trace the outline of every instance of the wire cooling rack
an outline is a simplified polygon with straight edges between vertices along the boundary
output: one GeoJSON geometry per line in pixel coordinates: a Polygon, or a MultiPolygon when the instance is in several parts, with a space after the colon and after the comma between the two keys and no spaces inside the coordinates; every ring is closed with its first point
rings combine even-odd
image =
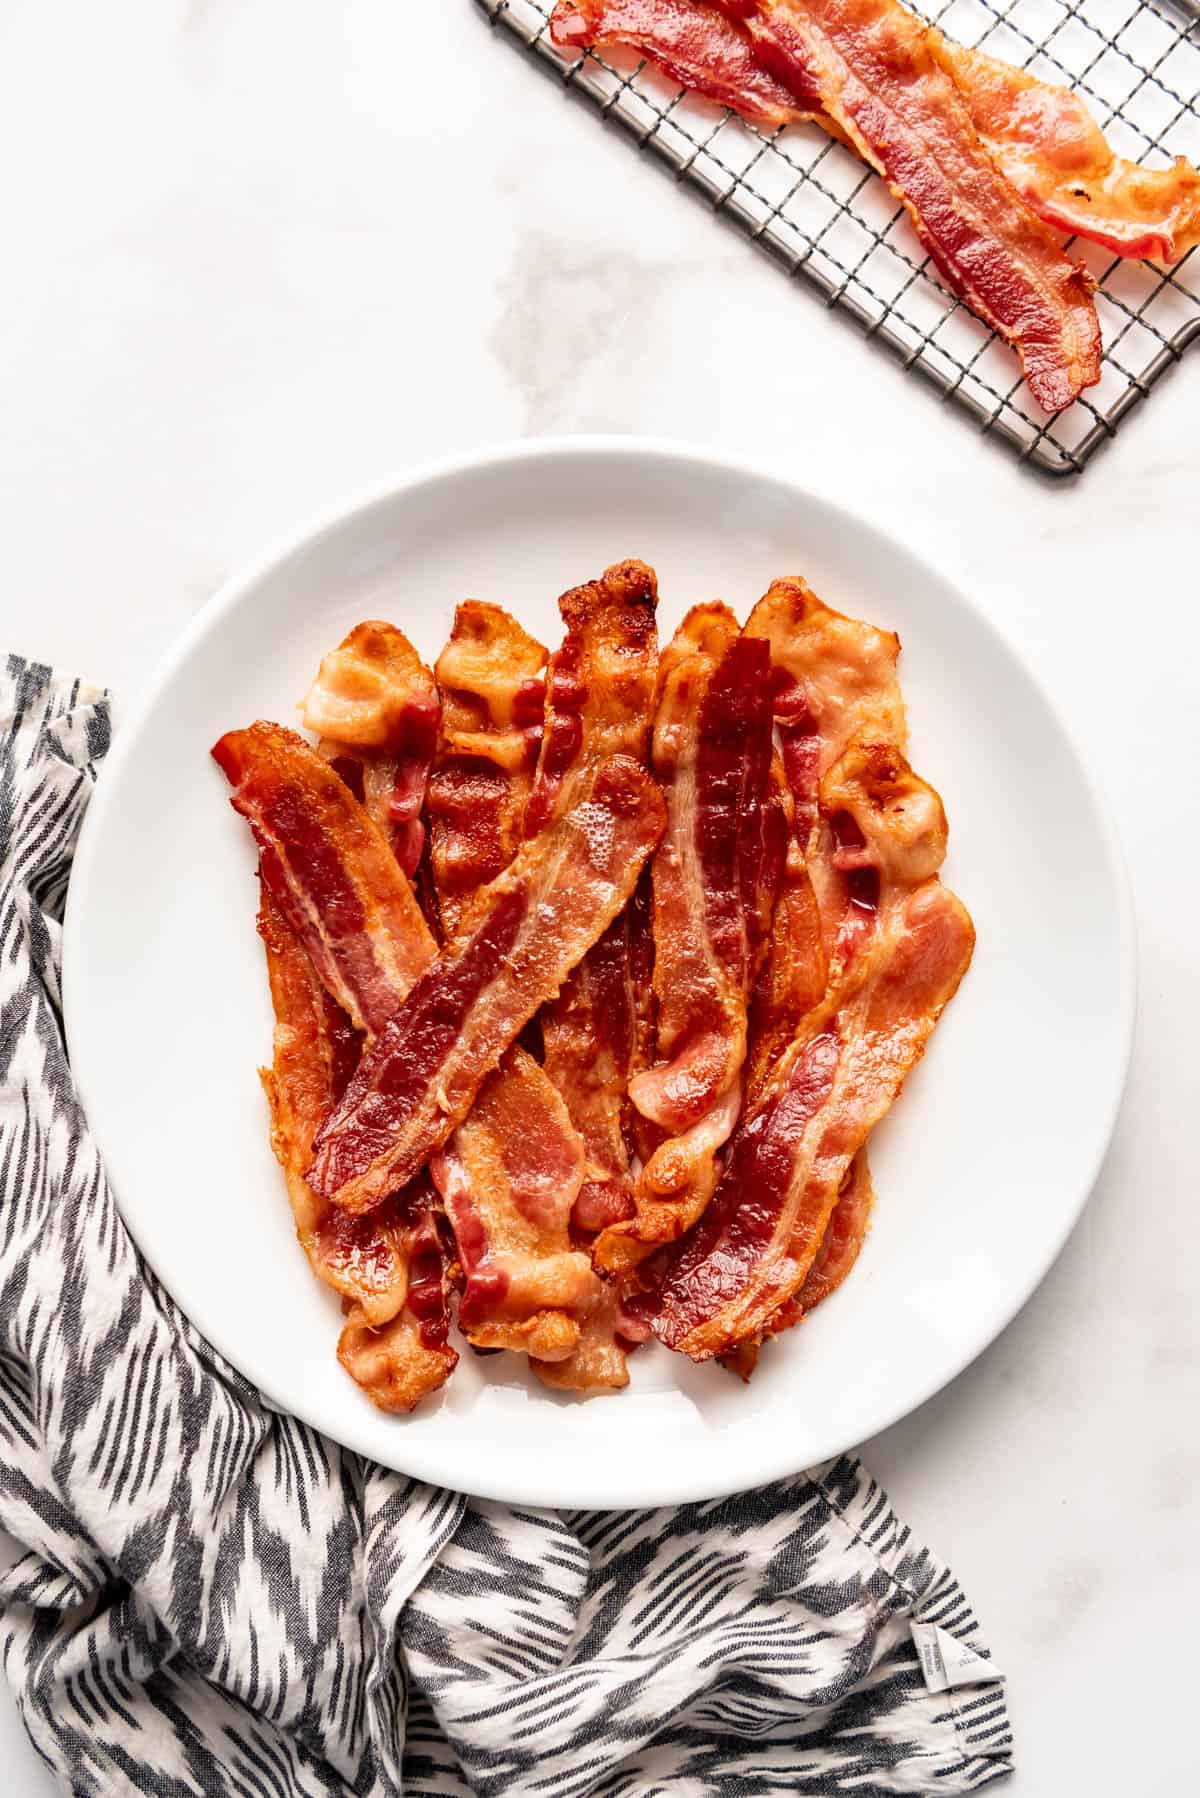
{"type": "MultiPolygon", "coordinates": [[[[978,421],[981,431],[1007,439],[1024,458],[1055,474],[1075,474],[1200,334],[1200,250],[1169,271],[1149,263],[1124,261],[1076,238],[1068,247],[1098,281],[1096,299],[1105,345],[1101,382],[1052,420],[1030,399],[1010,349],[943,286],[903,211],[880,178],[814,124],[764,134],[678,88],[633,54],[615,51],[563,54],[550,43],[547,20],[554,0],[477,0],[490,21],[684,181],[791,274],[802,278],[978,421]]],[[[1178,153],[1200,162],[1200,7],[1195,0],[949,0],[934,11],[917,6],[949,36],[1079,91],[1119,155],[1163,167],[1178,153]]]]}

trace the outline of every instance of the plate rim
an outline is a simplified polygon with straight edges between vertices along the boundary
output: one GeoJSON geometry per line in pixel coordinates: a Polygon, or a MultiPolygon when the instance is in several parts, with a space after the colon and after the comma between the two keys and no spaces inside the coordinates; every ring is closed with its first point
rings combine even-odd
{"type": "MultiPolygon", "coordinates": [[[[446,1482],[417,1437],[396,1420],[397,1459],[382,1463],[376,1445],[367,1445],[349,1408],[344,1430],[314,1421],[253,1374],[244,1372],[239,1346],[219,1327],[212,1331],[206,1306],[183,1305],[126,1216],[116,1183],[109,1175],[101,1130],[92,1119],[86,1075],[76,1061],[76,986],[71,970],[77,964],[90,878],[112,793],[152,710],[196,646],[269,575],[357,518],[419,489],[498,465],[584,457],[651,459],[687,465],[790,492],[882,546],[894,546],[954,596],[986,638],[1017,665],[1056,727],[1095,818],[1115,907],[1118,948],[1115,988],[1118,1051],[1096,1148],[1036,1265],[935,1377],[901,1402],[884,1402],[866,1434],[849,1444],[833,1429],[827,1450],[805,1463],[809,1467],[854,1448],[911,1415],[950,1385],[1003,1334],[1033,1296],[1058,1258],[1095,1189],[1111,1146],[1128,1085],[1137,1013],[1138,960],[1134,901],[1127,861],[1106,797],[1081,748],[1072,724],[1008,630],[911,540],[879,525],[803,480],[759,461],[666,437],[611,433],[575,433],[516,438],[419,462],[374,482],[280,534],[258,555],[227,578],[166,647],[122,720],[85,812],[72,864],[63,920],[61,985],[64,1031],[75,1091],[97,1148],[113,1200],[134,1246],[191,1327],[275,1409],[295,1417],[338,1444],[398,1473],[442,1486],[446,1482]]],[[[608,1510],[717,1499],[748,1488],[746,1478],[720,1473],[721,1456],[713,1456],[713,1473],[702,1486],[661,1477],[646,1484],[626,1484],[624,1470],[609,1469],[603,1498],[548,1498],[536,1480],[479,1478],[454,1489],[499,1502],[608,1510]]],[[[785,1447],[755,1463],[750,1486],[801,1473],[785,1447]]]]}

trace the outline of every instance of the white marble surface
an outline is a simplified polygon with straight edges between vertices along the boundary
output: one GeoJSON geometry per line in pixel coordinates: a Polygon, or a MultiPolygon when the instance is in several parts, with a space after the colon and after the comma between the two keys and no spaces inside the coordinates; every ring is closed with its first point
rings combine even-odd
{"type": "MultiPolygon", "coordinates": [[[[278,0],[134,0],[87,8],[27,2],[0,10],[0,151],[6,171],[6,277],[0,285],[0,640],[107,680],[129,701],[179,627],[232,569],[333,500],[426,457],[532,431],[601,429],[665,434],[754,455],[912,539],[1000,619],[1057,697],[1106,785],[1133,871],[1141,944],[1141,1014],[1130,1086],[1113,1148],[1088,1212],[1053,1272],[1013,1326],[949,1391],[869,1446],[868,1459],[910,1521],[962,1576],[1009,1678],[1018,1757],[1015,1798],[1182,1798],[1200,1775],[1200,1735],[1191,1716],[1200,1470],[1194,1142],[1200,965],[1194,951],[1200,631],[1196,602],[1199,351],[1073,487],[1031,477],[764,262],[488,33],[469,0],[354,0],[299,8],[278,0]]],[[[0,1698],[0,1765],[16,1798],[53,1789],[0,1698]]]]}

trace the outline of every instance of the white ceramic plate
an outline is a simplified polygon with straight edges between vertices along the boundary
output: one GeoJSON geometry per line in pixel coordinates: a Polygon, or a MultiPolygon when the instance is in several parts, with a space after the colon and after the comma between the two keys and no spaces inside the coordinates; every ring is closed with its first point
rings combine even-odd
{"type": "Polygon", "coordinates": [[[885,1428],[953,1378],[1008,1322],[1046,1271],[1085,1202],[1111,1131],[1124,1078],[1133,1006],[1132,932],[1121,860],[1092,785],[1044,694],[993,627],[909,548],[774,476],[664,445],[582,439],[520,446],[423,473],[340,515],[228,587],[202,612],[118,741],[89,811],[71,886],[65,949],[67,1026],[76,1074],[127,1224],[162,1281],[210,1341],[271,1398],[355,1450],[409,1473],[485,1496],[558,1507],[645,1505],[717,1495],[806,1467],[885,1428]],[[852,1279],[806,1323],[769,1348],[751,1385],[652,1347],[633,1357],[628,1391],[586,1402],[549,1395],[511,1358],[464,1359],[446,1390],[411,1419],[385,1417],[360,1395],[334,1359],[339,1304],[313,1280],[295,1242],[254,1068],[269,1057],[271,1020],[255,917],[253,846],[207,750],[221,732],[261,716],[291,722],[320,656],[363,616],[391,617],[432,661],[464,596],[502,601],[549,644],[557,640],[556,594],[628,554],[649,559],[660,575],[664,637],[689,603],[721,595],[743,614],[776,574],[802,572],[831,604],[900,631],[914,763],[944,794],[952,832],[946,876],[972,910],[979,934],[975,964],[894,1113],[871,1140],[877,1219],[852,1279]]]}

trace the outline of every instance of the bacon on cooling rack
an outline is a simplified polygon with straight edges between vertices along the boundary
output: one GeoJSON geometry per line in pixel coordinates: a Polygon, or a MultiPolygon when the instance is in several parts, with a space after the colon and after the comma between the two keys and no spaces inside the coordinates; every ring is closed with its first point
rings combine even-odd
{"type": "MultiPolygon", "coordinates": [[[[930,28],[925,39],[934,57],[951,77],[991,158],[1032,211],[1052,228],[1097,242],[1117,255],[1177,263],[1200,239],[1200,173],[1181,156],[1166,169],[1149,169],[1116,156],[1079,95],[978,50],[966,49],[930,28]]],[[[559,0],[550,21],[554,41],[566,50],[624,43],[651,58],[670,78],[768,130],[811,118],[844,139],[844,134],[812,104],[802,104],[788,86],[759,62],[749,35],[738,20],[705,0],[559,0]]]]}
{"type": "Polygon", "coordinates": [[[771,124],[817,115],[881,174],[907,211],[926,249],[952,289],[1017,351],[1032,395],[1047,413],[1060,411],[1100,378],[1100,330],[1088,278],[999,168],[980,137],[968,103],[930,44],[926,25],[894,0],[720,0],[717,8],[624,0],[571,0],[554,14],[555,41],[574,48],[589,41],[624,41],[652,54],[674,77],[728,105],[740,81],[748,117],[771,124]],[[742,28],[748,49],[718,22],[722,13],[742,28]]]}
{"type": "Polygon", "coordinates": [[[615,757],[600,765],[574,803],[539,836],[526,840],[510,868],[480,894],[466,922],[369,1047],[340,1105],[318,1135],[309,1180],[319,1193],[354,1213],[371,1209],[414,1175],[466,1116],[483,1081],[530,1018],[558,991],[569,971],[601,935],[626,902],[663,828],[662,800],[651,777],[629,758],[615,757]]]}
{"type": "Polygon", "coordinates": [[[654,989],[657,1002],[657,1064],[629,1082],[632,1101],[666,1135],[638,1175],[635,1215],[606,1229],[595,1247],[597,1265],[612,1272],[634,1265],[657,1245],[675,1239],[694,1223],[714,1191],[718,1152],[734,1127],[741,1104],[741,1072],[746,1050],[747,1008],[783,862],[783,820],[770,790],[772,711],[769,646],[742,633],[727,606],[712,604],[693,607],[663,655],[653,738],[653,765],[666,794],[668,826],[653,863],[654,989]]]}
{"type": "Polygon", "coordinates": [[[974,125],[1007,180],[1035,213],[1053,228],[1094,241],[1118,256],[1176,264],[1200,242],[1200,172],[1181,156],[1166,168],[1147,168],[1117,156],[1081,98],[1069,89],[1051,84],[981,51],[968,49],[930,31],[931,49],[966,100],[974,125]]]}
{"type": "Polygon", "coordinates": [[[772,129],[813,116],[799,107],[789,89],[759,64],[747,32],[716,5],[700,0],[557,0],[549,22],[552,41],[560,48],[573,51],[612,46],[627,46],[650,58],[672,80],[738,113],[752,123],[772,129]]]}
{"type": "Polygon", "coordinates": [[[442,926],[448,937],[456,933],[465,903],[509,865],[522,838],[525,808],[540,744],[547,652],[502,607],[469,600],[457,608],[453,629],[435,669],[442,705],[441,731],[428,796],[432,868],[442,926]]]}
{"type": "MultiPolygon", "coordinates": [[[[628,1085],[649,1054],[648,975],[652,954],[644,896],[636,896],[568,977],[560,993],[540,1014],[545,1069],[563,1097],[587,1150],[587,1173],[575,1204],[574,1223],[581,1234],[591,1234],[634,1211],[631,1158],[638,1144],[628,1085]]],[[[655,619],[657,589],[653,570],[631,559],[608,569],[599,579],[567,591],[559,603],[567,634],[551,661],[547,683],[542,746],[526,829],[534,828],[564,806],[598,760],[616,753],[645,761],[653,712],[658,659],[655,619]]]]}
{"type": "Polygon", "coordinates": [[[211,752],[234,788],[231,804],[247,820],[259,846],[261,879],[304,946],[325,988],[359,1028],[376,1035],[396,1009],[397,993],[404,994],[437,953],[425,919],[387,841],[335,769],[298,734],[279,725],[262,721],[222,736],[211,752]]]}
{"type": "Polygon", "coordinates": [[[433,678],[403,634],[387,622],[369,621],[356,625],[338,648],[325,656],[302,707],[303,722],[320,740],[319,746],[355,793],[392,846],[403,872],[410,877],[417,869],[425,838],[421,814],[438,732],[438,697],[433,678]]]}
{"type": "Polygon", "coordinates": [[[319,981],[308,956],[265,884],[262,888],[259,929],[265,947],[275,1020],[272,1068],[260,1072],[270,1109],[272,1147],[284,1172],[297,1235],[315,1273],[352,1306],[338,1350],[346,1366],[377,1404],[386,1409],[408,1410],[447,1379],[458,1360],[426,1298],[436,1256],[438,1286],[444,1291],[445,1269],[424,1181],[364,1218],[352,1218],[318,1197],[305,1180],[315,1134],[344,1090],[358,1061],[363,1038],[319,981]]]}

